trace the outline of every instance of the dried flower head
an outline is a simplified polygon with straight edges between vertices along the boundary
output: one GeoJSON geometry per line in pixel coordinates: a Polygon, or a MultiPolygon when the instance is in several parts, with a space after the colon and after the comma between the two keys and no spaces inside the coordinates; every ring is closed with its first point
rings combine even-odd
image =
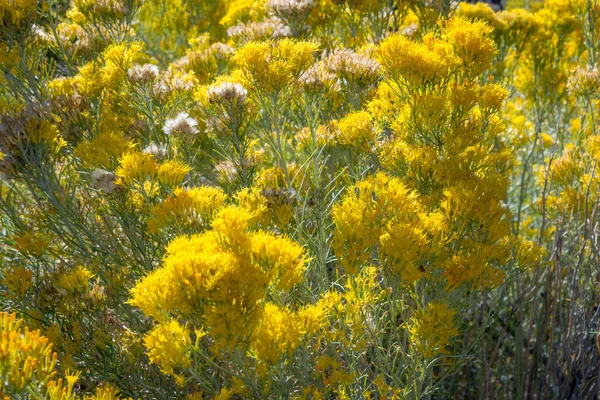
{"type": "Polygon", "coordinates": [[[101,169],[96,169],[92,175],[92,184],[94,188],[101,189],[105,193],[112,193],[117,187],[115,182],[116,178],[115,174],[105,170],[101,169]]]}
{"type": "Polygon", "coordinates": [[[215,165],[215,169],[219,175],[219,179],[227,183],[231,183],[235,182],[238,177],[238,171],[233,162],[227,160],[215,165]]]}
{"type": "Polygon", "coordinates": [[[328,56],[323,61],[324,66],[331,72],[343,78],[350,79],[354,81],[363,81],[367,83],[374,83],[379,77],[381,67],[379,63],[373,59],[367,56],[359,54],[349,49],[336,49],[328,56]]]}
{"type": "Polygon", "coordinates": [[[301,20],[306,18],[312,10],[314,6],[314,0],[269,0],[268,6],[273,12],[277,16],[284,20],[301,20]]]}
{"type": "Polygon", "coordinates": [[[600,72],[597,66],[585,66],[587,67],[577,66],[573,72],[568,82],[567,87],[572,94],[578,97],[588,98],[589,97],[597,94],[600,89],[600,72]]]}
{"type": "Polygon", "coordinates": [[[217,102],[221,100],[226,101],[236,101],[240,104],[243,104],[246,100],[247,91],[240,83],[223,82],[217,86],[211,86],[208,90],[208,96],[210,102],[217,102]]]}
{"type": "Polygon", "coordinates": [[[336,92],[340,90],[341,83],[335,74],[323,67],[322,63],[317,63],[302,73],[298,79],[299,83],[307,90],[316,90],[320,92],[322,89],[327,88],[336,92]]]}
{"type": "Polygon", "coordinates": [[[292,31],[280,18],[274,17],[260,22],[253,22],[243,23],[230,27],[227,31],[228,36],[232,38],[241,40],[244,43],[251,41],[272,38],[292,37],[292,31]]]}
{"type": "Polygon", "coordinates": [[[187,112],[180,112],[175,119],[168,119],[165,123],[163,127],[163,132],[167,135],[173,135],[178,134],[184,136],[191,136],[199,132],[197,127],[198,123],[194,118],[191,118],[187,112]]]}
{"type": "Polygon", "coordinates": [[[154,81],[158,77],[159,70],[157,66],[152,64],[145,64],[143,65],[135,64],[128,69],[127,73],[130,80],[135,83],[139,84],[143,84],[154,81]]]}
{"type": "Polygon", "coordinates": [[[194,74],[182,71],[176,68],[172,68],[161,74],[159,78],[155,82],[153,89],[153,93],[158,99],[163,100],[173,93],[176,92],[183,92],[188,91],[194,88],[198,81],[194,74]]]}
{"type": "Polygon", "coordinates": [[[165,146],[156,144],[157,143],[152,142],[147,146],[143,149],[143,153],[146,154],[151,154],[155,159],[159,160],[163,159],[166,155],[167,154],[167,150],[165,146]]]}

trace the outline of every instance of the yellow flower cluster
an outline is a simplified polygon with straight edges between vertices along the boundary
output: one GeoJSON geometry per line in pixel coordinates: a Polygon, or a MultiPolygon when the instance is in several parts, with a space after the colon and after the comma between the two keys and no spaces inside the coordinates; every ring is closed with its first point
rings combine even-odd
{"type": "Polygon", "coordinates": [[[172,188],[181,184],[185,177],[191,170],[189,166],[179,161],[173,160],[168,160],[158,163],[153,155],[148,153],[134,152],[130,152],[122,156],[119,161],[120,164],[116,171],[116,175],[118,178],[117,184],[132,186],[135,183],[143,183],[149,180],[155,180],[164,186],[172,188]]]}
{"type": "MultiPolygon", "coordinates": [[[[332,246],[341,262],[350,273],[356,272],[361,265],[370,262],[374,248],[380,241],[387,227],[410,222],[419,223],[418,206],[415,196],[398,179],[379,172],[376,176],[357,183],[355,187],[351,188],[340,202],[335,204],[332,210],[333,221],[336,225],[332,246]]],[[[419,263],[418,249],[414,248],[415,256],[401,255],[407,258],[409,262],[395,267],[401,270],[405,268],[413,269],[419,266],[412,266],[413,261],[419,263]]]]}
{"type": "Polygon", "coordinates": [[[190,237],[178,237],[168,245],[163,267],[145,277],[132,290],[131,304],[138,306],[147,314],[160,321],[165,321],[169,315],[194,320],[200,326],[206,326],[206,331],[222,346],[234,346],[249,337],[260,319],[262,304],[268,291],[282,290],[287,291],[301,280],[306,258],[304,251],[298,244],[285,237],[278,237],[263,231],[250,231],[251,214],[239,208],[231,206],[220,209],[212,222],[212,230],[190,237]]]}
{"type": "Polygon", "coordinates": [[[409,323],[409,330],[411,338],[411,342],[415,349],[426,357],[432,357],[439,354],[443,354],[448,352],[447,347],[450,343],[450,339],[459,333],[454,322],[457,312],[446,304],[442,303],[429,303],[426,309],[414,316],[409,323]]]}
{"type": "Polygon", "coordinates": [[[264,42],[252,42],[239,49],[235,55],[234,60],[244,73],[247,81],[257,90],[269,93],[283,90],[295,81],[314,61],[314,53],[318,50],[318,45],[312,42],[298,41],[291,39],[283,39],[272,43],[264,42]]]}
{"type": "Polygon", "coordinates": [[[57,283],[57,287],[61,289],[61,290],[74,292],[79,291],[86,291],[88,288],[90,279],[94,276],[87,268],[80,266],[66,274],[61,275],[57,283]]]}
{"type": "Polygon", "coordinates": [[[117,133],[108,131],[102,133],[90,140],[85,140],[80,142],[75,149],[75,155],[80,158],[83,163],[92,167],[105,168],[110,168],[121,156],[132,148],[132,144],[124,136],[117,133]]]}
{"type": "Polygon", "coordinates": [[[14,238],[15,242],[15,249],[24,254],[30,254],[38,257],[45,253],[49,247],[52,241],[52,236],[38,232],[27,231],[14,238]]]}
{"type": "Polygon", "coordinates": [[[369,151],[376,141],[377,137],[377,133],[372,124],[370,114],[364,111],[360,111],[346,115],[343,119],[338,122],[339,134],[335,137],[339,144],[343,145],[352,146],[368,151],[369,151]]]}
{"type": "Polygon", "coordinates": [[[187,367],[191,363],[187,353],[191,344],[189,332],[176,321],[172,321],[164,322],[157,325],[144,337],[144,344],[148,350],[148,356],[151,362],[160,366],[161,370],[168,374],[174,374],[174,369],[178,367],[187,367]]]}
{"type": "Polygon", "coordinates": [[[449,44],[436,38],[433,34],[427,35],[421,44],[401,34],[395,34],[385,39],[377,48],[378,61],[389,71],[396,75],[400,79],[405,80],[410,84],[418,85],[431,83],[446,78],[458,62],[449,44]]]}
{"type": "Polygon", "coordinates": [[[15,396],[25,392],[29,385],[41,387],[49,382],[55,374],[54,370],[57,360],[57,354],[52,351],[52,347],[47,338],[41,335],[39,331],[31,331],[26,327],[22,328],[23,321],[16,318],[16,314],[10,314],[2,312],[0,316],[0,375],[2,382],[0,389],[0,395],[7,396],[15,396]]]}
{"type": "Polygon", "coordinates": [[[334,342],[342,342],[346,348],[359,349],[365,349],[369,344],[373,345],[373,336],[377,331],[375,318],[376,312],[376,305],[383,301],[389,293],[381,288],[381,279],[378,275],[378,269],[374,266],[365,267],[360,273],[351,276],[345,284],[343,292],[333,291],[327,292],[319,302],[324,309],[331,322],[331,327],[324,335],[334,342]]]}
{"type": "Polygon", "coordinates": [[[319,306],[310,306],[296,312],[294,312],[285,307],[280,307],[271,303],[267,303],[264,308],[260,323],[255,331],[251,346],[258,359],[273,364],[277,363],[282,356],[287,354],[291,356],[298,347],[301,341],[305,336],[314,334],[322,325],[323,312],[319,306]]]}
{"type": "Polygon", "coordinates": [[[148,228],[150,232],[156,232],[169,222],[179,225],[208,227],[214,216],[224,205],[227,197],[221,189],[210,187],[199,187],[195,188],[176,188],[171,196],[167,197],[163,202],[154,206],[151,211],[151,217],[148,222],[148,228]]]}

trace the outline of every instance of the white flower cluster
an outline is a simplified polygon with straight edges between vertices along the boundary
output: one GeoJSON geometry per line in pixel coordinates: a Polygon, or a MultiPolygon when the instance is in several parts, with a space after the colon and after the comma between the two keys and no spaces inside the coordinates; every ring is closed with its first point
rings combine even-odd
{"type": "Polygon", "coordinates": [[[212,86],[208,89],[208,93],[209,101],[214,102],[221,100],[228,101],[232,101],[234,100],[241,104],[242,104],[246,101],[247,91],[241,84],[237,83],[223,82],[217,86],[212,86]]]}
{"type": "Polygon", "coordinates": [[[168,119],[165,123],[163,127],[163,132],[167,135],[172,135],[179,134],[183,136],[191,136],[199,132],[197,127],[198,123],[194,118],[191,118],[187,112],[181,112],[173,119],[168,119]]]}
{"type": "Polygon", "coordinates": [[[283,19],[305,19],[312,10],[314,6],[314,0],[269,0],[268,5],[271,10],[279,17],[283,19]]]}
{"type": "Polygon", "coordinates": [[[146,64],[142,65],[136,64],[128,69],[127,73],[130,80],[135,83],[142,84],[154,81],[157,77],[159,73],[159,70],[157,66],[152,64],[146,64]]]}

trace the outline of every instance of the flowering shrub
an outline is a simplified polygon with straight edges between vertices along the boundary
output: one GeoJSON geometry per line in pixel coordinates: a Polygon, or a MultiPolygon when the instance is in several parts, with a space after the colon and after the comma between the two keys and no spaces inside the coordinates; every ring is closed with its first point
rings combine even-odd
{"type": "Polygon", "coordinates": [[[177,0],[0,0],[0,350],[0,396],[9,399],[259,399],[594,398],[600,393],[599,200],[600,135],[596,121],[600,106],[600,5],[597,0],[510,1],[497,12],[487,5],[445,1],[263,0],[187,1],[177,0]]]}

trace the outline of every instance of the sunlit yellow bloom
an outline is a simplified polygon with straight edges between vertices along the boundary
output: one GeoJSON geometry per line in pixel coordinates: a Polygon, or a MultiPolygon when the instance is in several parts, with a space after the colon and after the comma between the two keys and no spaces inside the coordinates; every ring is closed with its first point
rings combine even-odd
{"type": "Polygon", "coordinates": [[[181,162],[172,160],[168,160],[160,164],[157,169],[157,178],[160,183],[166,186],[173,187],[178,185],[182,182],[185,177],[192,169],[192,168],[185,164],[181,162]]]}
{"type": "Polygon", "coordinates": [[[358,112],[350,113],[337,123],[339,130],[339,135],[335,136],[338,142],[343,145],[354,146],[368,151],[375,142],[377,133],[372,124],[369,113],[362,111],[358,112]]]}
{"type": "Polygon", "coordinates": [[[154,327],[144,338],[144,344],[148,351],[148,356],[151,362],[158,365],[162,371],[168,374],[173,374],[176,368],[187,368],[190,364],[190,359],[188,353],[191,343],[189,331],[174,320],[161,323],[154,327]]]}
{"type": "Polygon", "coordinates": [[[16,314],[10,314],[2,312],[0,316],[0,376],[2,380],[0,388],[4,394],[24,394],[26,387],[30,384],[41,387],[51,380],[55,374],[54,370],[57,359],[57,354],[52,352],[52,347],[47,338],[41,335],[39,331],[31,331],[26,327],[22,328],[22,320],[16,318],[16,314]]]}
{"type": "Polygon", "coordinates": [[[294,312],[284,307],[280,307],[271,303],[267,303],[264,308],[261,321],[254,335],[252,342],[252,348],[256,352],[258,359],[271,363],[276,363],[279,359],[285,355],[291,356],[298,347],[305,336],[314,333],[316,329],[320,327],[320,322],[322,319],[322,311],[317,307],[308,307],[298,312],[294,312]]]}
{"type": "Polygon", "coordinates": [[[272,43],[266,42],[253,42],[249,43],[237,51],[234,59],[245,72],[249,81],[255,86],[257,90],[276,91],[282,90],[296,78],[314,62],[314,53],[319,47],[313,42],[298,41],[291,39],[283,39],[272,43]]]}
{"type": "Polygon", "coordinates": [[[477,75],[489,68],[493,59],[497,53],[495,42],[487,36],[492,32],[493,28],[483,21],[470,21],[463,17],[456,17],[449,21],[445,34],[448,38],[449,42],[455,47],[456,52],[461,58],[469,73],[477,75]]]}
{"type": "Polygon", "coordinates": [[[221,18],[222,19],[218,22],[226,27],[228,27],[240,22],[244,22],[251,17],[257,19],[265,13],[265,7],[266,3],[265,1],[249,0],[232,0],[230,3],[226,14],[221,18]]]}
{"type": "Polygon", "coordinates": [[[115,84],[118,80],[126,77],[128,69],[133,65],[133,61],[139,56],[142,46],[140,42],[131,42],[126,44],[125,43],[115,44],[108,47],[103,53],[104,65],[101,70],[101,78],[103,83],[109,87],[115,84]]]}
{"type": "Polygon", "coordinates": [[[169,244],[163,263],[163,267],[153,272],[139,282],[132,291],[131,303],[139,307],[147,314],[163,321],[168,312],[178,315],[195,315],[208,327],[207,332],[222,346],[232,346],[251,332],[260,314],[260,301],[264,299],[268,287],[286,290],[299,281],[304,270],[305,256],[302,248],[290,240],[264,232],[248,232],[254,216],[238,207],[228,206],[220,209],[212,222],[212,229],[200,235],[178,237],[169,244]]]}
{"type": "Polygon", "coordinates": [[[471,20],[483,20],[496,29],[501,30],[507,28],[507,24],[502,19],[498,18],[496,14],[488,4],[480,2],[473,4],[462,2],[458,6],[455,15],[465,17],[471,20]]]}
{"type": "Polygon", "coordinates": [[[179,225],[192,226],[197,225],[207,227],[212,220],[215,214],[224,204],[227,197],[221,189],[213,187],[198,187],[196,188],[176,188],[171,196],[167,197],[163,202],[152,207],[151,212],[151,217],[147,223],[151,232],[155,232],[161,228],[171,220],[179,225]]]}
{"type": "Polygon", "coordinates": [[[60,378],[57,380],[48,382],[47,388],[47,392],[49,400],[75,400],[74,390],[74,386],[79,380],[81,373],[82,372],[78,371],[73,373],[67,369],[65,373],[65,378],[60,378]]]}
{"type": "Polygon", "coordinates": [[[416,85],[429,83],[436,79],[442,79],[449,73],[456,63],[456,57],[450,52],[445,43],[431,35],[424,37],[424,43],[419,43],[408,38],[403,35],[398,33],[390,36],[381,42],[377,51],[378,60],[392,77],[402,77],[412,84],[416,85]]]}
{"type": "Polygon", "coordinates": [[[403,216],[409,220],[415,212],[419,210],[415,197],[401,181],[395,178],[379,173],[360,182],[350,189],[342,199],[332,207],[333,220],[336,225],[332,246],[340,261],[349,272],[354,272],[362,264],[369,261],[373,248],[379,241],[385,226],[397,216],[403,216]]]}
{"type": "Polygon", "coordinates": [[[503,103],[507,98],[509,94],[507,90],[503,87],[499,85],[495,84],[489,84],[481,87],[480,91],[479,104],[482,109],[497,111],[499,110],[503,103]]]}
{"type": "Polygon", "coordinates": [[[304,250],[300,245],[285,237],[276,237],[271,234],[263,232],[257,232],[251,236],[252,244],[252,254],[254,259],[263,269],[271,274],[271,281],[283,290],[288,290],[294,285],[300,282],[305,266],[305,259],[304,250]]]}
{"type": "Polygon", "coordinates": [[[119,161],[120,165],[116,171],[116,175],[119,179],[117,183],[121,184],[130,185],[137,181],[142,182],[149,178],[154,177],[157,167],[156,159],[150,154],[146,154],[139,152],[133,152],[123,155],[119,161]]]}
{"type": "Polygon", "coordinates": [[[74,81],[78,91],[82,95],[91,97],[99,95],[102,91],[104,87],[102,82],[100,70],[98,63],[90,62],[80,67],[77,75],[75,76],[74,81]]]}

